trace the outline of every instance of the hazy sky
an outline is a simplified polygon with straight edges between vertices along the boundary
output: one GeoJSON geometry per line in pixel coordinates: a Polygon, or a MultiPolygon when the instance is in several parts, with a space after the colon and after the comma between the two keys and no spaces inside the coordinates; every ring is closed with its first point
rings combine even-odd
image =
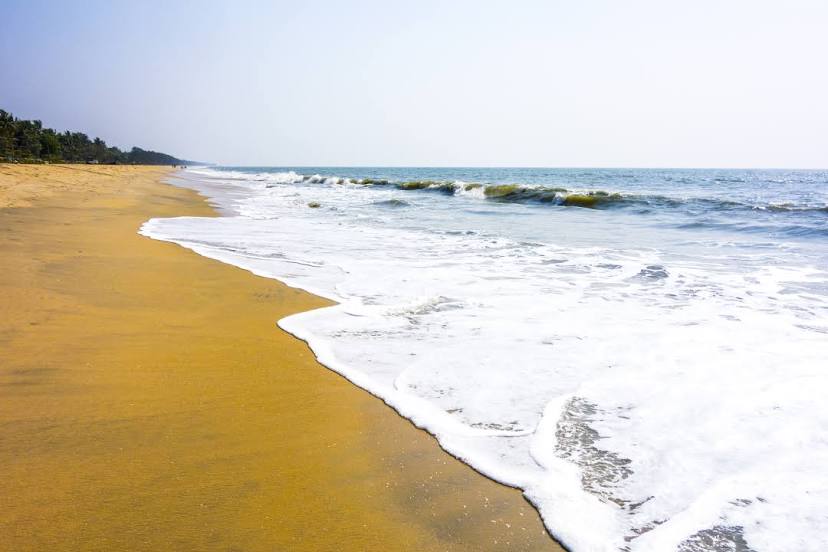
{"type": "Polygon", "coordinates": [[[1,0],[0,7],[0,107],[56,128],[82,130],[120,146],[137,145],[192,159],[246,165],[383,165],[781,167],[828,167],[828,0],[561,1],[191,2],[49,2],[1,0]]]}

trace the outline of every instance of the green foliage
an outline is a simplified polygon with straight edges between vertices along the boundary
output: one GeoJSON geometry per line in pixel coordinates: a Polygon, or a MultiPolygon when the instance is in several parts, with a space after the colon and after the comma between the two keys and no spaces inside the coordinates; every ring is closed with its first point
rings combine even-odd
{"type": "Polygon", "coordinates": [[[309,208],[317,208],[321,207],[321,205],[320,203],[315,201],[312,201],[307,204],[309,208]]]}
{"type": "Polygon", "coordinates": [[[166,154],[142,149],[134,146],[127,156],[128,162],[135,164],[158,165],[177,164],[188,163],[166,154]]]}
{"type": "Polygon", "coordinates": [[[41,153],[42,157],[47,160],[57,160],[61,159],[61,144],[55,132],[51,129],[46,129],[40,134],[41,153]]]}
{"type": "Polygon", "coordinates": [[[43,128],[41,121],[35,120],[31,121],[14,118],[12,114],[0,109],[0,162],[44,162],[130,164],[174,165],[189,163],[166,154],[134,148],[129,152],[124,152],[116,147],[108,147],[102,139],[98,138],[92,140],[84,133],[67,131],[59,133],[49,128],[43,128]]]}

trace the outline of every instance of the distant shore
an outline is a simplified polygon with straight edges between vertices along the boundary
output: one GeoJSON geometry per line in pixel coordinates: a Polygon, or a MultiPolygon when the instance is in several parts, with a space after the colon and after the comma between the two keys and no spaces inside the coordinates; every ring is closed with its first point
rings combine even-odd
{"type": "Polygon", "coordinates": [[[0,275],[0,339],[4,360],[0,368],[0,465],[5,467],[0,489],[0,550],[560,550],[546,533],[537,514],[518,491],[495,484],[440,450],[434,439],[394,413],[380,401],[318,364],[306,345],[278,329],[274,323],[285,315],[325,305],[325,300],[137,234],[138,227],[150,217],[213,216],[213,211],[198,194],[161,183],[171,169],[159,167],[0,164],[0,253],[5,263],[0,275]]]}

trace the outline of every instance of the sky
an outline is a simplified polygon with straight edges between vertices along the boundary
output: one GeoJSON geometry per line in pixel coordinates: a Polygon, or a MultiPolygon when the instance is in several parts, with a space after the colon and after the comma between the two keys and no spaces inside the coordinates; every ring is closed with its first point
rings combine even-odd
{"type": "Polygon", "coordinates": [[[313,166],[744,167],[828,168],[828,3],[824,0],[648,0],[520,1],[212,1],[60,2],[1,0],[0,5],[0,107],[22,118],[37,118],[49,127],[84,131],[121,147],[136,145],[185,158],[228,165],[313,166]]]}

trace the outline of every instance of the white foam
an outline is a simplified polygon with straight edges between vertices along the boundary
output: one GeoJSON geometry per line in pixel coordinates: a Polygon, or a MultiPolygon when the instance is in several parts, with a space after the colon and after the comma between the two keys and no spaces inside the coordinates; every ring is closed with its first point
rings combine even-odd
{"type": "MultiPolygon", "coordinates": [[[[154,219],[142,226],[141,234],[187,246],[199,253],[338,301],[338,305],[279,320],[280,327],[308,342],[321,362],[375,395],[436,436],[446,450],[500,481],[524,489],[555,536],[574,551],[683,551],[709,549],[711,542],[729,543],[723,550],[823,550],[828,544],[828,407],[823,397],[827,384],[828,335],[822,331],[828,312],[826,297],[812,290],[828,280],[825,271],[799,262],[784,250],[734,254],[707,248],[692,256],[649,247],[575,247],[549,241],[527,242],[508,235],[448,233],[417,225],[417,217],[397,218],[360,206],[400,196],[399,190],[337,185],[319,176],[316,187],[290,185],[302,179],[293,172],[261,177],[271,188],[248,183],[244,194],[226,200],[235,217],[154,219]],[[308,209],[308,201],[319,201],[321,209],[308,209]]],[[[225,172],[198,177],[226,178],[225,172]]],[[[240,173],[256,183],[260,176],[240,173]]]]}

